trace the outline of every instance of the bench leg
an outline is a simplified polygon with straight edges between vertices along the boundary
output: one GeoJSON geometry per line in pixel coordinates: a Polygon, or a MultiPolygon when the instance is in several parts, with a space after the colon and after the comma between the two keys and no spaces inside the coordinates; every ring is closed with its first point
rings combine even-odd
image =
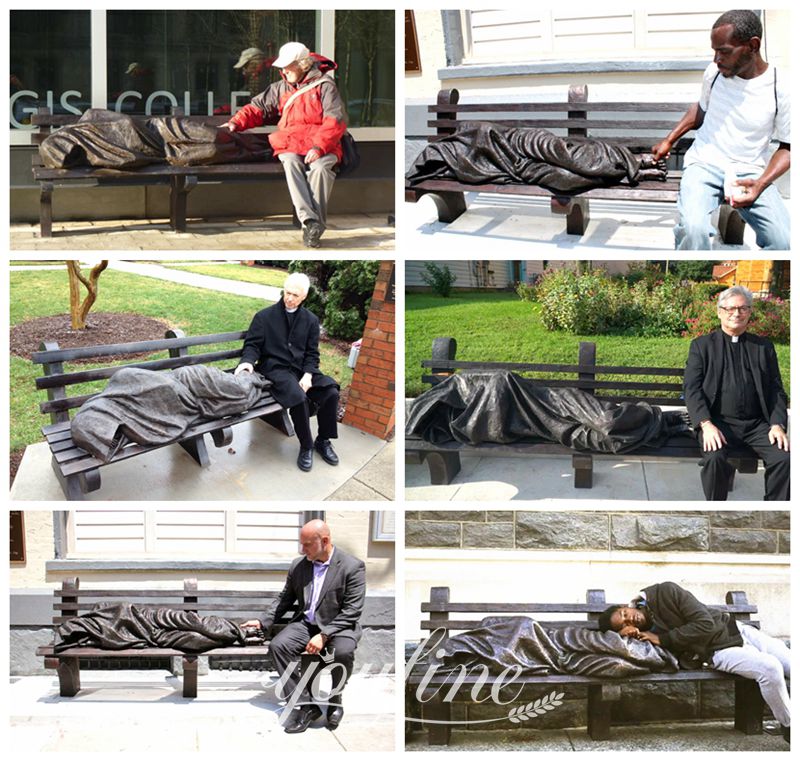
{"type": "Polygon", "coordinates": [[[551,199],[551,212],[555,214],[561,214],[566,216],[566,230],[567,234],[580,236],[585,234],[590,219],[588,199],[574,198],[566,196],[553,196],[551,199]]]}
{"type": "Polygon", "coordinates": [[[187,209],[187,197],[197,184],[197,177],[193,176],[175,176],[170,179],[170,225],[175,232],[186,232],[187,222],[186,223],[187,209]]]}
{"type": "Polygon", "coordinates": [[[610,685],[588,685],[588,708],[587,727],[589,736],[594,740],[606,740],[610,738],[611,714],[612,702],[619,699],[621,692],[620,686],[610,685]]]}
{"type": "Polygon", "coordinates": [[[80,690],[80,671],[79,658],[74,657],[68,658],[59,658],[57,667],[56,667],[59,683],[59,693],[61,697],[74,697],[80,690]]]}
{"type": "Polygon", "coordinates": [[[443,191],[429,194],[435,204],[439,221],[445,223],[450,223],[454,221],[467,210],[464,193],[455,191],[443,191]]]}
{"type": "Polygon", "coordinates": [[[727,204],[723,204],[720,208],[719,213],[718,227],[721,240],[726,244],[733,245],[742,245],[745,226],[745,222],[739,213],[733,208],[727,204]]]}
{"type": "Polygon", "coordinates": [[[188,698],[196,698],[198,686],[198,660],[197,656],[185,656],[182,657],[183,675],[183,697],[188,698]]]}
{"type": "Polygon", "coordinates": [[[432,485],[445,485],[450,484],[455,477],[460,471],[461,467],[459,454],[456,452],[428,452],[425,456],[429,467],[431,482],[432,485]]]}
{"type": "Polygon", "coordinates": [[[53,184],[49,182],[42,182],[40,185],[40,238],[48,238],[52,237],[52,204],[53,184]]]}
{"type": "MultiPolygon", "coordinates": [[[[87,482],[82,483],[81,478],[77,475],[64,476],[58,464],[54,458],[51,458],[51,466],[58,480],[64,494],[68,501],[80,501],[84,499],[84,494],[87,490],[81,487],[87,482]]],[[[97,473],[97,485],[94,490],[99,487],[99,473],[97,473]]]]}
{"type": "Polygon", "coordinates": [[[210,461],[203,436],[199,436],[183,440],[178,442],[181,447],[202,467],[207,467],[210,463],[210,461]]]}
{"type": "Polygon", "coordinates": [[[592,488],[593,482],[593,459],[591,454],[582,454],[572,454],[572,466],[574,470],[574,489],[583,488],[588,489],[592,488]]]}
{"type": "Polygon", "coordinates": [[[265,415],[260,416],[260,419],[266,423],[274,427],[289,437],[293,436],[295,432],[291,420],[287,411],[285,409],[265,415]]]}
{"type": "Polygon", "coordinates": [[[440,698],[436,697],[424,705],[423,712],[423,718],[435,723],[427,723],[426,725],[428,736],[428,745],[449,745],[451,737],[451,716],[450,703],[446,703],[440,698]]]}
{"type": "Polygon", "coordinates": [[[759,734],[763,733],[762,719],[764,708],[764,701],[756,681],[748,679],[736,679],[735,684],[734,726],[736,730],[748,735],[759,734]]]}
{"type": "Polygon", "coordinates": [[[216,430],[211,432],[212,441],[217,448],[228,446],[232,443],[233,438],[232,429],[230,426],[225,428],[216,430]]]}

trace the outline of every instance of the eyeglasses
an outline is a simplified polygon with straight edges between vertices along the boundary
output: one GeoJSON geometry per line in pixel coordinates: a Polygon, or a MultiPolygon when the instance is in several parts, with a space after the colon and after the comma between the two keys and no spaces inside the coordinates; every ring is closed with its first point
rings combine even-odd
{"type": "Polygon", "coordinates": [[[736,312],[747,313],[751,311],[751,306],[740,306],[726,307],[720,306],[717,308],[730,315],[736,312]]]}

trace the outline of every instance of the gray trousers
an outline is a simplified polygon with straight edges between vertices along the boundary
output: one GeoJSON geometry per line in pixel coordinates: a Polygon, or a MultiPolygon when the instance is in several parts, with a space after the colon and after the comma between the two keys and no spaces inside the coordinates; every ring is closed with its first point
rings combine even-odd
{"type": "Polygon", "coordinates": [[[337,162],[335,154],[326,154],[310,164],[305,164],[303,155],[291,153],[283,153],[278,157],[283,166],[290,195],[297,216],[303,225],[308,221],[316,221],[326,228],[327,206],[336,175],[333,169],[337,162]]]}
{"type": "Polygon", "coordinates": [[[711,659],[712,667],[721,671],[740,675],[756,680],[763,697],[778,722],[784,726],[790,726],[790,699],[786,685],[786,679],[790,678],[790,651],[782,640],[768,636],[754,627],[736,622],[744,640],[743,646],[726,648],[715,652],[711,659]]]}

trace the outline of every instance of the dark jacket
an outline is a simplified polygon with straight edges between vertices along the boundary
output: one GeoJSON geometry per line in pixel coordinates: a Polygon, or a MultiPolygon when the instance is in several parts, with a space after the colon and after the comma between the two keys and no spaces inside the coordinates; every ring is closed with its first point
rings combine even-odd
{"type": "MultiPolygon", "coordinates": [[[[710,334],[696,338],[691,343],[684,376],[684,391],[686,406],[692,425],[696,428],[703,420],[712,419],[711,410],[720,392],[723,370],[725,337],[720,329],[710,334]]],[[[773,345],[768,339],[745,332],[743,345],[746,349],[763,418],[770,425],[778,424],[787,428],[787,398],[783,388],[776,353],[773,345]]]]}
{"type": "MultiPolygon", "coordinates": [[[[357,641],[361,638],[361,626],[359,622],[363,609],[366,589],[365,563],[336,547],[321,590],[315,614],[316,625],[328,638],[334,635],[350,637],[357,641]]],[[[260,621],[265,632],[296,603],[297,609],[290,622],[302,620],[308,600],[312,598],[313,584],[313,563],[304,557],[295,559],[290,567],[284,589],[260,621]]]]}
{"type": "Polygon", "coordinates": [[[653,618],[654,626],[658,633],[662,646],[679,657],[684,667],[697,657],[706,662],[713,652],[729,647],[742,646],[743,642],[734,618],[725,611],[709,607],[700,602],[689,592],[673,582],[663,582],[644,589],[646,604],[653,618]]]}
{"type": "Polygon", "coordinates": [[[283,300],[260,311],[255,315],[245,337],[241,361],[253,364],[256,371],[273,382],[271,393],[277,402],[287,408],[303,403],[306,397],[298,382],[304,373],[312,374],[312,386],[336,385],[336,381],[320,372],[319,338],[320,332],[319,319],[302,305],[296,312],[290,331],[283,300]]]}

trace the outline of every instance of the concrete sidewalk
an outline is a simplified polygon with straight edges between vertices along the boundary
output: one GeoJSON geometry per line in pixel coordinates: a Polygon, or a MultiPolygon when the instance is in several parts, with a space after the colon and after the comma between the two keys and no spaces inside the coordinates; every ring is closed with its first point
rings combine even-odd
{"type": "Polygon", "coordinates": [[[395,679],[393,675],[353,676],[344,693],[345,717],[337,730],[329,731],[320,719],[302,735],[287,735],[279,724],[280,704],[275,696],[273,678],[256,672],[215,671],[200,677],[197,699],[182,698],[180,680],[163,671],[83,672],[81,692],[74,698],[59,698],[57,679],[53,676],[12,677],[8,694],[10,747],[26,757],[42,752],[134,752],[160,758],[177,753],[213,753],[226,760],[246,751],[260,756],[289,752],[329,753],[346,751],[392,751],[395,747],[395,679]]]}
{"type": "MultiPolygon", "coordinates": [[[[316,456],[311,472],[303,473],[296,466],[298,447],[296,436],[288,437],[257,419],[234,426],[233,441],[229,447],[215,448],[207,437],[210,465],[203,469],[176,443],[108,466],[100,469],[101,488],[84,496],[87,500],[96,501],[258,500],[263,501],[366,500],[388,501],[394,499],[394,444],[341,424],[335,447],[340,457],[340,464],[333,468],[316,456]]],[[[46,442],[27,446],[10,494],[12,500],[64,501],[65,497],[50,464],[51,455],[46,442]]]]}
{"type": "Polygon", "coordinates": [[[15,223],[10,225],[10,250],[52,251],[123,250],[244,250],[253,251],[270,250],[292,251],[395,250],[395,231],[386,214],[331,215],[319,249],[308,249],[303,245],[301,233],[293,226],[291,215],[278,215],[263,219],[222,219],[188,220],[186,233],[176,233],[171,230],[167,219],[53,222],[53,238],[40,238],[39,224],[15,223]]]}
{"type": "Polygon", "coordinates": [[[788,751],[790,747],[779,734],[745,735],[734,730],[732,722],[686,722],[612,727],[611,739],[603,741],[592,741],[584,727],[558,730],[534,730],[530,729],[481,731],[453,730],[450,746],[428,746],[425,733],[416,733],[404,743],[407,751],[452,751],[456,752],[489,751],[497,752],[512,751],[557,751],[568,752],[583,751],[628,753],[642,755],[658,752],[716,751],[721,752],[744,751],[788,751]]]}
{"type": "MultiPolygon", "coordinates": [[[[448,501],[573,500],[584,500],[593,502],[629,500],[642,501],[692,501],[703,500],[698,459],[646,461],[636,458],[595,459],[592,489],[574,489],[571,456],[539,455],[535,457],[487,457],[461,454],[462,469],[450,485],[431,486],[427,464],[406,466],[405,495],[407,500],[448,501]]],[[[761,501],[764,494],[763,465],[757,474],[737,474],[728,501],[761,501]]]]}

